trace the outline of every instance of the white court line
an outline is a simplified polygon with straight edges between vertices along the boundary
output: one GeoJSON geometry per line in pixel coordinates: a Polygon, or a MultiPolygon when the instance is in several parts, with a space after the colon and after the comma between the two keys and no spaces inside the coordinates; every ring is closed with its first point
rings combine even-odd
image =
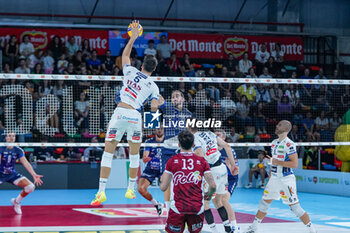
{"type": "Polygon", "coordinates": [[[326,224],[328,224],[340,226],[350,227],[350,222],[326,222],[326,224]]]}
{"type": "MultiPolygon", "coordinates": [[[[129,225],[125,226],[117,225],[111,226],[66,226],[60,227],[56,226],[46,227],[14,227],[0,228],[0,232],[5,232],[12,231],[10,232],[31,231],[35,231],[37,232],[44,231],[94,231],[115,230],[113,231],[122,230],[159,230],[164,229],[164,225],[129,225]]],[[[259,233],[308,233],[308,231],[302,223],[298,222],[292,223],[266,223],[260,224],[260,228],[259,233]]],[[[342,228],[323,225],[315,225],[315,227],[319,233],[349,233],[349,229],[342,228]]],[[[241,228],[241,232],[243,232],[247,229],[250,224],[238,224],[241,228]]],[[[208,233],[210,232],[209,228],[207,224],[205,224],[203,229],[203,233],[208,233]]],[[[224,229],[221,224],[217,224],[218,230],[221,230],[221,233],[224,229]]]]}

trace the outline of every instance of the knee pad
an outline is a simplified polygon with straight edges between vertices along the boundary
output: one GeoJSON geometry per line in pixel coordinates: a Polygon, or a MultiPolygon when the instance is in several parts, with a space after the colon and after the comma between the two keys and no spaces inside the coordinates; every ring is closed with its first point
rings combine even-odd
{"type": "Polygon", "coordinates": [[[135,154],[137,155],[131,155],[129,156],[130,160],[130,166],[128,167],[133,168],[138,168],[140,163],[140,158],[139,154],[135,154]]]}
{"type": "Polygon", "coordinates": [[[259,204],[258,210],[264,213],[267,213],[269,207],[271,203],[266,202],[264,199],[261,199],[260,203],[259,204]]]}
{"type": "Polygon", "coordinates": [[[113,155],[112,153],[104,152],[102,156],[101,165],[101,167],[106,167],[111,168],[112,165],[113,155]]]}
{"type": "Polygon", "coordinates": [[[32,193],[34,191],[35,187],[35,185],[31,183],[31,184],[28,185],[24,187],[24,192],[27,193],[32,193]]]}
{"type": "Polygon", "coordinates": [[[290,207],[291,211],[299,218],[305,214],[305,212],[301,207],[299,203],[298,204],[292,205],[290,207]]]}

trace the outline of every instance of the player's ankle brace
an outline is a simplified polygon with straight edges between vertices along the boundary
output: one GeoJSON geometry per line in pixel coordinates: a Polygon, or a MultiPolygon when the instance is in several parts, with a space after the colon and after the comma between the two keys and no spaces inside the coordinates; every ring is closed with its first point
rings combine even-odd
{"type": "Polygon", "coordinates": [[[113,155],[112,153],[107,153],[109,152],[104,151],[102,157],[101,163],[101,167],[106,167],[111,168],[112,165],[113,155]]]}
{"type": "Polygon", "coordinates": [[[130,168],[138,168],[140,163],[140,158],[139,154],[135,154],[137,155],[130,155],[130,168]]]}
{"type": "Polygon", "coordinates": [[[214,220],[213,215],[210,209],[204,211],[204,215],[206,220],[209,225],[214,223],[214,220]]]}
{"type": "Polygon", "coordinates": [[[271,203],[266,202],[264,199],[261,199],[260,203],[259,204],[258,210],[264,213],[267,213],[268,209],[271,204],[271,203]]]}
{"type": "Polygon", "coordinates": [[[291,211],[299,218],[305,214],[305,210],[302,209],[299,203],[298,204],[292,205],[290,207],[291,211]]]}

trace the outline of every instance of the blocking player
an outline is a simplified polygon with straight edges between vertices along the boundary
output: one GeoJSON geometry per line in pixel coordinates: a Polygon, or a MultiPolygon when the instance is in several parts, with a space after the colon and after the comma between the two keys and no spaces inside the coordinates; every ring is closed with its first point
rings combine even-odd
{"type": "MultiPolygon", "coordinates": [[[[222,201],[223,204],[228,214],[229,220],[231,223],[233,232],[238,232],[239,228],[236,220],[235,213],[232,207],[229,202],[229,200],[238,184],[239,165],[237,155],[234,149],[232,148],[231,148],[235,162],[235,167],[233,168],[231,167],[229,162],[228,160],[228,156],[224,148],[223,148],[219,146],[219,150],[221,154],[221,161],[226,164],[227,168],[228,178],[228,192],[223,196],[222,201]]],[[[214,133],[220,138],[225,141],[226,139],[226,133],[224,130],[220,129],[216,129],[214,133]]],[[[220,205],[214,197],[213,202],[215,206],[216,206],[220,205]]]]}
{"type": "Polygon", "coordinates": [[[186,130],[179,133],[178,137],[179,145],[181,152],[173,157],[167,162],[165,171],[161,178],[160,190],[164,191],[167,190],[172,180],[171,205],[165,229],[169,233],[183,233],[186,222],[190,233],[200,233],[203,226],[204,217],[203,196],[203,176],[211,188],[209,193],[206,195],[211,196],[215,190],[216,186],[208,164],[204,158],[196,155],[192,152],[192,147],[194,142],[194,138],[193,134],[186,130]]]}
{"type": "Polygon", "coordinates": [[[149,77],[156,68],[157,64],[156,57],[149,55],[145,56],[141,71],[138,70],[130,65],[130,54],[134,43],[138,36],[138,21],[133,21],[131,27],[131,36],[122,54],[122,61],[124,78],[123,79],[123,85],[116,97],[117,106],[110,120],[105,140],[105,147],[101,162],[101,167],[99,185],[99,190],[91,204],[95,206],[99,205],[106,200],[105,189],[107,180],[110,174],[113,155],[115,148],[126,132],[130,150],[129,183],[125,197],[131,199],[135,199],[134,188],[136,182],[139,165],[139,152],[142,139],[142,125],[141,110],[146,100],[151,100],[151,110],[155,112],[158,108],[159,91],[158,87],[149,77]]]}
{"type": "MultiPolygon", "coordinates": [[[[216,186],[216,194],[215,198],[217,202],[217,206],[216,207],[225,227],[225,232],[232,232],[232,227],[230,221],[229,223],[228,214],[222,202],[223,198],[227,192],[227,185],[228,181],[227,172],[225,165],[220,160],[221,155],[219,151],[218,146],[222,147],[226,151],[228,158],[229,163],[232,169],[236,168],[235,167],[235,163],[232,151],[230,146],[224,141],[213,133],[209,131],[202,132],[198,132],[198,129],[194,126],[192,127],[188,127],[189,131],[194,134],[195,141],[195,145],[193,151],[198,155],[204,157],[209,164],[213,175],[216,186]]],[[[205,210],[205,218],[209,226],[213,232],[217,231],[215,225],[213,216],[209,206],[210,199],[206,199],[205,210]]]]}
{"type": "Polygon", "coordinates": [[[261,199],[255,219],[253,223],[245,233],[256,233],[261,222],[266,215],[269,207],[273,200],[278,200],[282,198],[283,203],[289,205],[291,210],[306,226],[310,233],[316,233],[316,231],[310,220],[309,216],[300,206],[296,188],[296,180],[292,168],[298,168],[298,156],[294,142],[287,137],[288,134],[292,128],[292,126],[290,122],[286,120],[282,120],[276,125],[275,134],[279,137],[273,141],[271,145],[271,151],[272,157],[267,155],[267,157],[271,166],[269,180],[264,191],[263,198],[261,199]]]}
{"type": "Polygon", "coordinates": [[[183,121],[184,123],[187,119],[192,118],[192,114],[184,105],[185,100],[184,96],[182,92],[178,90],[173,90],[171,96],[171,102],[169,103],[165,101],[164,102],[160,107],[158,108],[162,110],[165,124],[170,126],[172,127],[167,127],[165,130],[165,135],[170,137],[177,136],[181,131],[185,130],[185,127],[181,127],[181,125],[179,124],[175,125],[177,126],[172,125],[172,122],[178,122],[183,121]]]}
{"type": "MultiPolygon", "coordinates": [[[[138,190],[141,195],[146,199],[152,203],[155,207],[159,216],[162,214],[162,204],[155,200],[151,194],[146,189],[153,183],[154,179],[161,176],[164,170],[162,168],[163,162],[167,162],[162,159],[166,157],[169,158],[175,154],[175,150],[162,147],[146,147],[143,153],[143,160],[145,163],[148,162],[146,167],[141,176],[138,186],[138,190]]],[[[165,138],[164,133],[164,128],[162,127],[155,130],[155,137],[148,140],[144,143],[163,143],[165,138]]],[[[166,205],[167,210],[169,210],[170,200],[170,188],[164,192],[164,197],[166,205]]]]}
{"type": "MultiPolygon", "coordinates": [[[[39,186],[43,184],[43,181],[40,179],[44,176],[36,174],[31,165],[25,157],[23,151],[20,147],[8,146],[6,147],[0,147],[0,183],[7,182],[17,186],[23,188],[20,194],[16,198],[12,198],[11,201],[14,207],[14,211],[19,215],[23,214],[22,213],[21,206],[21,202],[23,198],[34,191],[35,185],[39,186]],[[34,184],[28,179],[22,175],[15,171],[15,163],[18,159],[26,169],[32,176],[34,180],[34,184]]],[[[16,138],[15,133],[9,132],[6,136],[6,143],[14,143],[16,138]]]]}

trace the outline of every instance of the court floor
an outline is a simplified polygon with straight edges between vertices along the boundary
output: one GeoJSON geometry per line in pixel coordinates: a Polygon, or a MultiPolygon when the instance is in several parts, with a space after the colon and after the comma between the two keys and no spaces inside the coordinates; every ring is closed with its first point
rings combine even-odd
{"type": "MultiPolygon", "coordinates": [[[[0,232],[89,232],[147,233],[158,233],[163,232],[166,215],[158,217],[153,207],[138,194],[134,200],[124,199],[124,189],[110,189],[106,191],[108,200],[100,208],[93,208],[88,205],[97,190],[42,190],[38,189],[23,200],[22,205],[23,216],[15,215],[9,199],[18,195],[19,190],[0,190],[0,232]]],[[[305,193],[299,193],[302,207],[308,212],[319,233],[341,233],[350,232],[350,217],[349,210],[350,198],[346,197],[305,193]]],[[[285,205],[280,202],[274,202],[269,209],[268,216],[261,225],[259,233],[308,233],[304,226],[285,205]]],[[[236,212],[237,220],[242,232],[247,228],[254,218],[263,190],[257,189],[237,189],[230,201],[236,212]]],[[[156,187],[149,190],[157,200],[163,201],[163,195],[156,187]]],[[[214,209],[215,222],[220,223],[218,213],[214,209]]],[[[204,233],[210,232],[206,223],[203,229],[204,233]]]]}

